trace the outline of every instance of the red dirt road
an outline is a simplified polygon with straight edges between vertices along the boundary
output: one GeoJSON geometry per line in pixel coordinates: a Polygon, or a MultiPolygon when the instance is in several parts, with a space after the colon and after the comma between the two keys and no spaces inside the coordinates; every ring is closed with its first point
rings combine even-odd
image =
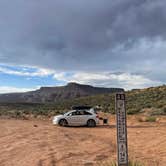
{"type": "MultiPolygon", "coordinates": [[[[67,127],[65,128],[53,126],[50,121],[30,120],[0,120],[0,166],[79,166],[86,165],[84,166],[97,165],[101,164],[101,162],[105,163],[116,159],[116,134],[115,121],[113,118],[109,126],[100,126],[95,128],[77,127],[67,127]]],[[[140,122],[136,121],[135,117],[131,116],[128,120],[128,134],[129,156],[130,159],[140,161],[144,163],[148,166],[166,166],[166,118],[161,118],[159,122],[152,123],[146,122],[140,122]]]]}

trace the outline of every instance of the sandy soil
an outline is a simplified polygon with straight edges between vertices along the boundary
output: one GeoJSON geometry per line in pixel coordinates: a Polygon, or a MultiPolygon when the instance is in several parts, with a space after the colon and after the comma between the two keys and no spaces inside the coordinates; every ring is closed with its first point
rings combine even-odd
{"type": "MultiPolygon", "coordinates": [[[[32,120],[0,120],[0,166],[76,166],[83,165],[87,166],[94,165],[101,165],[101,163],[106,163],[116,159],[116,135],[115,120],[113,116],[109,126],[105,126],[101,125],[95,128],[77,127],[67,127],[65,128],[53,126],[50,121],[32,120]]],[[[147,166],[165,166],[166,160],[166,117],[160,118],[156,123],[142,122],[138,122],[135,116],[128,117],[128,133],[129,155],[129,159],[136,160],[146,163],[147,166]]]]}

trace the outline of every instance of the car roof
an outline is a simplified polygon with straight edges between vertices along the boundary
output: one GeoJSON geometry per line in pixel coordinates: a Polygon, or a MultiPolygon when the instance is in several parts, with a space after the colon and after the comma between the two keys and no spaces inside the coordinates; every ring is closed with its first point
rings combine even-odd
{"type": "Polygon", "coordinates": [[[84,110],[87,109],[85,110],[90,109],[93,107],[89,106],[74,106],[73,105],[72,110],[84,110]]]}
{"type": "Polygon", "coordinates": [[[67,112],[64,114],[68,114],[76,111],[86,111],[90,113],[94,114],[94,112],[92,112],[89,110],[72,110],[67,112]]]}

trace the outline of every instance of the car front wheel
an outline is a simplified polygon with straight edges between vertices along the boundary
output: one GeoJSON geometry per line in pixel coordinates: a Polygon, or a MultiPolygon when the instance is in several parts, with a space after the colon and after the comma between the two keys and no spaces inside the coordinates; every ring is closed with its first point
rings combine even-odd
{"type": "Polygon", "coordinates": [[[95,120],[91,119],[87,121],[87,126],[90,127],[95,127],[96,125],[96,124],[95,120]]]}
{"type": "Polygon", "coordinates": [[[67,126],[68,124],[66,120],[67,119],[62,119],[59,121],[59,125],[62,126],[67,126]]]}

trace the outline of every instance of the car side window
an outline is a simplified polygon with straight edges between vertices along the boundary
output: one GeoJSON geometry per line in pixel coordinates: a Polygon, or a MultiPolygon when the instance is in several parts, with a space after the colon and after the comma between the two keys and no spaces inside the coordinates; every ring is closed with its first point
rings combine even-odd
{"type": "Polygon", "coordinates": [[[75,116],[76,114],[76,112],[72,112],[71,115],[71,116],[75,116]]]}
{"type": "Polygon", "coordinates": [[[76,116],[81,114],[80,113],[79,111],[74,111],[73,113],[72,111],[72,116],[76,116]]]}
{"type": "Polygon", "coordinates": [[[75,111],[71,113],[70,112],[69,116],[73,116],[86,115],[93,115],[89,112],[85,111],[75,111]]]}
{"type": "Polygon", "coordinates": [[[84,111],[84,115],[92,115],[90,112],[84,111]]]}
{"type": "Polygon", "coordinates": [[[84,111],[79,111],[80,116],[81,115],[84,115],[84,111]]]}

